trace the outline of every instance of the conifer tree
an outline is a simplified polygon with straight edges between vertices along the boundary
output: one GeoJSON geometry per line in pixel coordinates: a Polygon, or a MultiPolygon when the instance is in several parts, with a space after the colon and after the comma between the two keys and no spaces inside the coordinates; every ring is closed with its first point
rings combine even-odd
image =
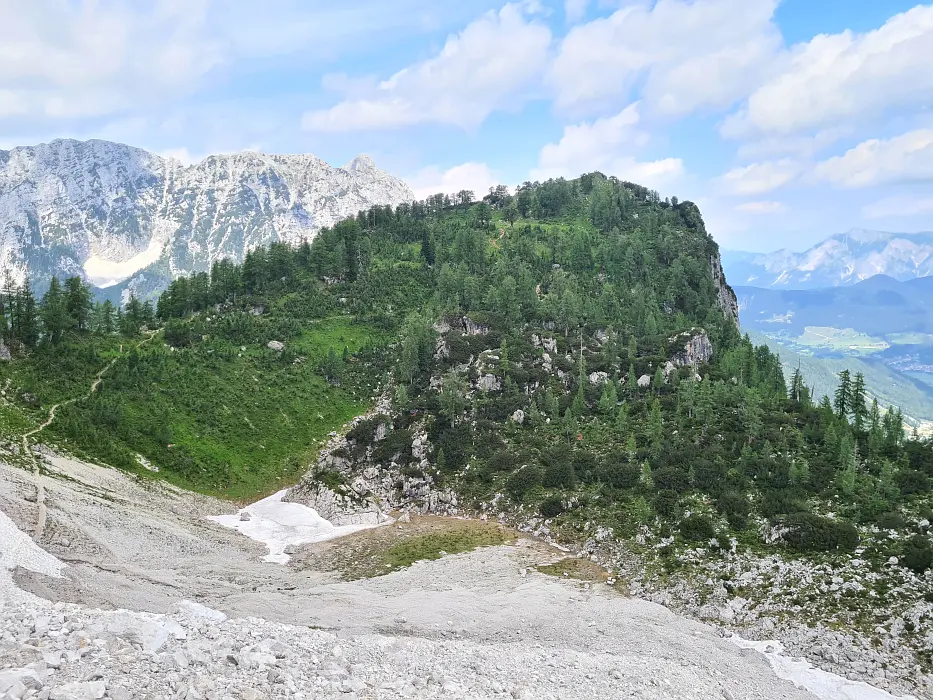
{"type": "Polygon", "coordinates": [[[852,387],[851,400],[851,411],[853,418],[853,423],[855,430],[859,433],[864,432],[866,427],[866,420],[868,416],[868,410],[866,406],[864,375],[860,372],[856,372],[852,387]]]}
{"type": "Polygon", "coordinates": [[[40,311],[44,333],[49,342],[55,345],[60,343],[64,333],[70,325],[65,295],[57,278],[53,276],[48,289],[41,300],[40,311]]]}
{"type": "Polygon", "coordinates": [[[838,417],[848,419],[852,404],[852,391],[850,373],[848,369],[841,371],[839,376],[840,383],[835,392],[833,407],[838,417]]]}

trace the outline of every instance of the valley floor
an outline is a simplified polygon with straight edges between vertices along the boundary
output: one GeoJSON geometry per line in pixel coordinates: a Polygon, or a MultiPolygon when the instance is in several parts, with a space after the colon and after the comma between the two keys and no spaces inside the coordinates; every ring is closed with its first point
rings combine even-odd
{"type": "Polygon", "coordinates": [[[425,562],[378,577],[342,583],[335,574],[311,569],[336,543],[299,550],[286,566],[264,562],[267,548],[205,518],[234,510],[231,504],[184,492],[160,482],[136,480],[119,472],[45,454],[41,476],[0,462],[0,532],[5,535],[3,558],[0,581],[0,697],[81,698],[262,698],[266,697],[419,698],[701,698],[802,700],[814,697],[775,676],[762,654],[739,648],[713,628],[678,616],[661,606],[620,595],[605,584],[558,579],[533,569],[561,558],[560,551],[530,538],[425,562]],[[37,515],[34,477],[44,485],[48,519],[39,545],[65,564],[60,577],[49,576],[59,566],[22,533],[32,531],[37,515]]]}

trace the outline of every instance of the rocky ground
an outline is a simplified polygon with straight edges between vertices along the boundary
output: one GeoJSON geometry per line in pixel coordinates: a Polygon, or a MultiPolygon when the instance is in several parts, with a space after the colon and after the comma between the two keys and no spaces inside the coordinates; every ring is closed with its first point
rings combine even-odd
{"type": "Polygon", "coordinates": [[[262,562],[266,548],[203,518],[232,510],[230,505],[185,493],[158,482],[136,481],[117,472],[48,455],[41,477],[46,493],[47,523],[39,548],[26,535],[36,515],[34,475],[0,462],[0,697],[7,698],[340,698],[619,698],[812,698],[809,694],[776,677],[762,654],[740,649],[713,628],[676,615],[660,605],[620,595],[607,584],[558,579],[536,571],[534,566],[561,559],[562,552],[530,538],[417,564],[384,576],[342,583],[335,574],[308,569],[299,550],[287,566],[262,562]]]}

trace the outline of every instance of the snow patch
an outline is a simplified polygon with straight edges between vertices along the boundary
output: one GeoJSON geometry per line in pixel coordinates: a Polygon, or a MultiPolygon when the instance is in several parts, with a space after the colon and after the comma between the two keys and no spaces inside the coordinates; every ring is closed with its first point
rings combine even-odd
{"type": "Polygon", "coordinates": [[[53,577],[60,577],[65,564],[41,548],[27,535],[20,530],[16,524],[0,509],[0,570],[7,571],[19,567],[41,574],[53,577]]]}
{"type": "Polygon", "coordinates": [[[110,287],[128,278],[136,272],[157,261],[161,255],[165,242],[162,238],[152,238],[147,249],[126,260],[117,262],[107,260],[101,257],[93,256],[87,259],[83,266],[86,275],[92,283],[101,288],[110,287]]]}
{"type": "Polygon", "coordinates": [[[804,660],[790,658],[783,655],[783,645],[779,642],[771,640],[763,641],[750,641],[733,634],[730,640],[739,647],[745,649],[753,649],[764,655],[777,676],[803,688],[822,700],[917,700],[912,696],[896,696],[863,682],[850,680],[814,667],[804,660]]]}
{"type": "Polygon", "coordinates": [[[248,537],[267,545],[269,553],[263,560],[284,565],[291,558],[284,552],[289,546],[319,542],[340,537],[358,531],[379,526],[370,524],[337,526],[322,517],[313,509],[298,503],[281,502],[287,490],[282,490],[243,509],[236,514],[209,516],[208,519],[235,530],[248,537]]]}

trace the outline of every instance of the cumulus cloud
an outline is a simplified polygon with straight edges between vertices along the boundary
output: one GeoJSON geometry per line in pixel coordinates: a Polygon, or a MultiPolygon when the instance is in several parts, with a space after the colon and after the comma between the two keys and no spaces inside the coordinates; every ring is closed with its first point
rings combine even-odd
{"type": "Polygon", "coordinates": [[[672,158],[641,163],[634,156],[635,151],[647,142],[648,135],[636,128],[639,122],[638,104],[632,104],[614,116],[564,127],[562,138],[558,142],[545,145],[540,153],[538,167],[531,172],[532,179],[542,180],[554,177],[575,177],[584,172],[597,170],[627,180],[653,187],[668,183],[680,177],[684,171],[682,159],[672,158]]]}
{"type": "Polygon", "coordinates": [[[803,171],[802,165],[793,159],[781,159],[781,160],[756,163],[732,169],[721,177],[721,182],[727,192],[738,195],[758,195],[773,191],[789,183],[799,176],[803,171]]]}
{"type": "Polygon", "coordinates": [[[833,157],[818,164],[814,170],[815,177],[841,187],[856,188],[915,181],[933,180],[933,129],[920,129],[886,140],[873,139],[865,141],[840,156],[833,157]]]}
{"type": "Polygon", "coordinates": [[[609,16],[575,27],[563,40],[549,76],[554,89],[558,108],[573,110],[596,108],[626,100],[634,86],[643,82],[643,99],[656,110],[666,114],[681,115],[697,109],[729,107],[759,85],[782,45],[782,38],[771,19],[778,0],[659,0],[654,5],[644,4],[626,6],[609,16]]]}
{"type": "Polygon", "coordinates": [[[478,198],[485,195],[490,187],[501,184],[496,175],[485,163],[473,162],[468,162],[450,168],[446,170],[442,170],[434,166],[423,169],[406,180],[418,199],[423,199],[431,195],[441,193],[450,194],[465,190],[472,190],[478,198]]]}
{"type": "Polygon", "coordinates": [[[403,69],[382,82],[367,96],[343,101],[328,109],[310,111],[303,116],[302,123],[305,129],[328,132],[399,128],[418,124],[435,123],[450,124],[465,128],[477,127],[493,110],[511,108],[522,103],[524,90],[539,78],[547,62],[552,33],[546,26],[529,16],[530,5],[507,4],[500,11],[487,13],[467,26],[460,34],[450,37],[436,56],[403,69]]]}
{"type": "Polygon", "coordinates": [[[63,3],[56,0],[34,0],[28,3],[0,3],[0,117],[25,114],[56,118],[85,117],[111,113],[153,98],[188,90],[224,60],[222,43],[206,35],[209,1],[201,0],[182,3],[172,0],[161,0],[142,9],[119,3],[63,3]]]}
{"type": "Polygon", "coordinates": [[[786,207],[783,203],[774,201],[753,201],[740,204],[734,207],[736,211],[744,213],[757,214],[778,214],[786,211],[786,207]]]}
{"type": "Polygon", "coordinates": [[[933,97],[933,71],[929,68],[933,49],[933,7],[921,5],[891,18],[879,29],[862,34],[847,31],[830,35],[823,34],[792,48],[780,71],[752,92],[745,107],[723,123],[722,132],[727,137],[748,137],[759,133],[791,134],[879,116],[892,109],[928,105],[933,97]]]}

